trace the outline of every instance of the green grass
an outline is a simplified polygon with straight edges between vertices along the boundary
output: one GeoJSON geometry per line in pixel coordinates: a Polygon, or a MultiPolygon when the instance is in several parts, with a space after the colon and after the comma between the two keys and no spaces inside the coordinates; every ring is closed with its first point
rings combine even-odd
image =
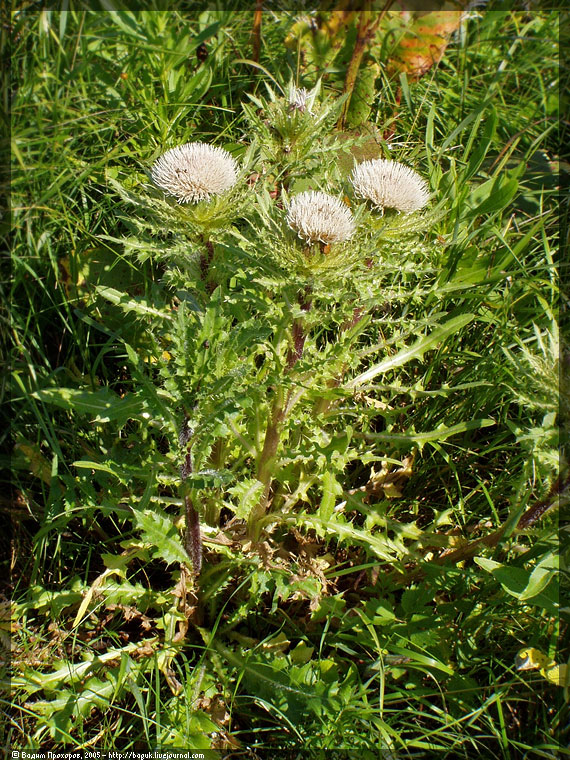
{"type": "MultiPolygon", "coordinates": [[[[163,229],[150,236],[125,194],[138,192],[149,165],[167,148],[189,141],[215,142],[242,155],[253,134],[240,104],[267,97],[265,69],[284,86],[292,76],[309,88],[322,76],[324,93],[339,96],[350,52],[351,37],[324,72],[305,50],[283,44],[296,19],[290,12],[266,12],[259,69],[250,64],[252,12],[12,12],[12,279],[3,283],[11,306],[2,321],[3,341],[11,346],[2,388],[11,387],[13,411],[2,445],[10,461],[13,538],[8,595],[13,599],[12,692],[5,700],[4,746],[22,749],[212,749],[216,758],[251,749],[252,757],[382,757],[501,758],[568,757],[568,691],[549,684],[537,671],[516,672],[515,653],[527,643],[566,663],[568,608],[553,562],[560,514],[552,509],[525,532],[514,530],[521,515],[538,502],[556,503],[555,479],[566,480],[567,399],[559,403],[558,185],[568,170],[559,149],[558,11],[490,10],[467,21],[438,64],[419,81],[380,73],[370,118],[394,157],[410,163],[431,181],[436,222],[409,251],[397,236],[384,242],[382,283],[370,284],[371,318],[355,339],[347,379],[397,354],[457,317],[457,328],[356,391],[339,393],[321,419],[302,406],[287,431],[276,504],[257,545],[244,536],[251,458],[220,425],[223,402],[250,397],[260,421],[267,412],[271,372],[255,385],[248,374],[228,389],[213,363],[196,393],[213,421],[200,421],[208,435],[228,438],[227,448],[202,451],[206,464],[233,479],[198,483],[206,550],[199,596],[180,568],[181,499],[177,486],[177,444],[171,424],[155,424],[161,389],[176,386],[162,352],[179,340],[179,362],[194,349],[192,328],[181,337],[158,316],[141,315],[141,302],[169,315],[175,290],[193,274],[169,254],[172,240],[163,229]],[[372,465],[400,462],[414,450],[416,456],[399,498],[362,498],[372,465]],[[535,594],[523,592],[541,560],[545,581],[535,594]],[[124,310],[95,290],[99,285],[126,294],[124,310]],[[97,418],[94,400],[112,401],[111,410],[97,418]],[[439,562],[441,551],[464,548],[465,555],[439,562]],[[468,549],[506,524],[502,538],[468,549]],[[209,55],[201,64],[195,50],[204,41],[209,55]],[[162,525],[142,521],[152,507],[162,525]]],[[[262,330],[280,308],[254,285],[273,276],[243,263],[254,248],[220,238],[217,271],[228,296],[217,339],[221,357],[226,333],[250,346],[235,325],[247,318],[262,330]]],[[[328,321],[314,326],[306,351],[315,363],[352,306],[322,292],[328,321]]],[[[242,438],[254,440],[246,402],[233,419],[242,438]]],[[[193,375],[187,358],[183,386],[193,375]]],[[[331,161],[328,179],[341,176],[331,161]]]]}

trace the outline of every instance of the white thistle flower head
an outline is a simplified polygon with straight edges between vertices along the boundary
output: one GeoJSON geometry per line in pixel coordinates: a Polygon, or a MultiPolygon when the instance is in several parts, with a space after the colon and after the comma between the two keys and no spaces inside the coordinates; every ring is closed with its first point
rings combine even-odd
{"type": "Polygon", "coordinates": [[[351,176],[351,181],[357,195],[363,198],[368,199],[376,206],[382,208],[392,208],[402,212],[409,213],[423,208],[429,202],[429,194],[426,181],[416,172],[403,164],[390,160],[376,159],[362,162],[354,170],[351,176]]]}
{"type": "Polygon", "coordinates": [[[199,142],[183,144],[167,151],[153,164],[151,175],[154,183],[168,194],[176,197],[179,203],[193,203],[209,199],[211,195],[219,195],[232,187],[237,182],[237,165],[230,153],[222,148],[199,142]]]}
{"type": "Polygon", "coordinates": [[[291,86],[288,99],[290,111],[299,111],[304,114],[307,109],[310,114],[313,113],[311,108],[314,100],[314,91],[309,91],[305,88],[298,88],[292,84],[291,86]]]}
{"type": "Polygon", "coordinates": [[[313,243],[319,241],[326,244],[341,242],[350,239],[354,232],[354,223],[353,216],[350,210],[341,200],[325,193],[312,191],[307,191],[294,196],[288,206],[287,221],[289,227],[296,231],[299,237],[309,243],[313,243]]]}

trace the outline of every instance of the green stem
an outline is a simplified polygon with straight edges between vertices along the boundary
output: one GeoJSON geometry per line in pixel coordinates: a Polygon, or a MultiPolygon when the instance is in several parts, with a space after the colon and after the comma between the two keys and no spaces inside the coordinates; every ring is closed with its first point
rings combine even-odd
{"type": "Polygon", "coordinates": [[[263,484],[264,488],[262,495],[255,508],[251,511],[248,521],[248,533],[251,538],[257,539],[259,535],[258,521],[266,512],[270,497],[273,466],[279,443],[282,425],[285,415],[286,401],[283,387],[279,385],[277,389],[266,431],[263,448],[257,463],[257,479],[263,484]]]}

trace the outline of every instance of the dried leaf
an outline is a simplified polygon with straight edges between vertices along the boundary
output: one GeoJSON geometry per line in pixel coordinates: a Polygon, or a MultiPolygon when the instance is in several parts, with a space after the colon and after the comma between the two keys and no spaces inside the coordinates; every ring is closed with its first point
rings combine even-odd
{"type": "Polygon", "coordinates": [[[378,497],[383,496],[386,498],[402,498],[402,490],[406,482],[412,474],[415,451],[412,454],[404,458],[401,462],[401,467],[392,471],[389,464],[383,461],[380,471],[376,472],[372,469],[369,481],[365,486],[353,490],[348,493],[354,494],[359,491],[363,491],[371,495],[378,497]]]}
{"type": "Polygon", "coordinates": [[[155,637],[144,641],[135,649],[131,652],[131,656],[136,659],[141,659],[145,657],[149,657],[154,656],[156,650],[156,646],[159,642],[159,638],[155,637]]]}
{"type": "Polygon", "coordinates": [[[443,56],[451,36],[460,25],[463,11],[432,11],[416,18],[406,31],[393,54],[389,64],[389,72],[403,72],[410,76],[418,79],[426,73],[432,66],[440,61],[443,56]]]}
{"type": "Polygon", "coordinates": [[[134,620],[138,621],[143,631],[147,631],[151,629],[154,621],[151,618],[144,614],[135,607],[121,604],[109,604],[106,608],[111,611],[120,610],[123,614],[125,621],[129,622],[134,620]]]}
{"type": "Polygon", "coordinates": [[[346,43],[346,39],[357,16],[357,12],[350,10],[335,10],[322,15],[319,22],[315,19],[308,16],[301,16],[292,27],[284,42],[286,47],[299,52],[301,66],[303,70],[323,70],[331,65],[346,43]]]}
{"type": "Polygon", "coordinates": [[[81,603],[71,628],[77,627],[84,617],[93,598],[97,594],[99,589],[110,575],[124,576],[124,571],[117,569],[107,569],[97,577],[86,593],[81,603]]]}
{"type": "Polygon", "coordinates": [[[164,667],[162,671],[171,690],[174,696],[177,696],[180,692],[182,688],[182,685],[175,676],[173,668],[168,667],[164,667]]]}

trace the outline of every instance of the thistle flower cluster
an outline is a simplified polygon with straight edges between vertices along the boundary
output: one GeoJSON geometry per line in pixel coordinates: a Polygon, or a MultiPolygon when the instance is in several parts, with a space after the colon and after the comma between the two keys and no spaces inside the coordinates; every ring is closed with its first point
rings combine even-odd
{"type": "MultiPolygon", "coordinates": [[[[237,183],[237,165],[230,153],[221,148],[197,142],[185,144],[167,151],[158,159],[152,168],[152,178],[156,185],[181,203],[196,203],[224,193],[237,183]]],[[[364,161],[355,167],[350,178],[356,196],[369,201],[378,209],[391,208],[404,213],[410,213],[422,209],[430,199],[426,181],[414,170],[396,161],[381,159],[364,161]]],[[[287,224],[307,244],[321,243],[325,244],[342,243],[351,239],[355,230],[355,222],[350,208],[340,199],[322,192],[309,191],[299,193],[292,198],[287,207],[287,224]]],[[[289,110],[312,114],[310,109],[317,89],[311,91],[291,85],[288,94],[289,110]]]]}
{"type": "Polygon", "coordinates": [[[213,195],[219,195],[230,189],[237,182],[237,164],[229,152],[221,148],[197,142],[182,145],[167,151],[158,159],[152,168],[151,176],[155,184],[168,194],[175,197],[179,203],[193,203],[208,199],[213,195]]]}
{"type": "Polygon", "coordinates": [[[407,166],[394,161],[382,159],[363,161],[354,170],[350,180],[357,196],[369,200],[378,208],[392,208],[404,213],[408,213],[419,210],[429,202],[429,194],[426,183],[421,176],[407,166]]]}

